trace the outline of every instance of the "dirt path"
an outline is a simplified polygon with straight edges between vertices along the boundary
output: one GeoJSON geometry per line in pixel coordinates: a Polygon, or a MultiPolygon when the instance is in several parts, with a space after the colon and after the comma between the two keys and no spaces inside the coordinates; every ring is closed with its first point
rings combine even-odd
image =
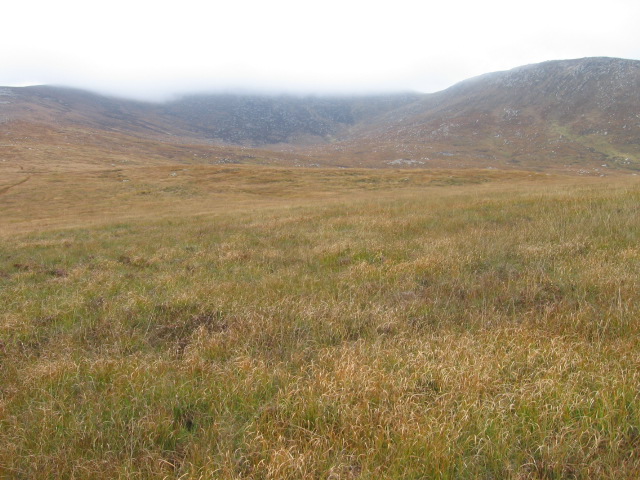
{"type": "Polygon", "coordinates": [[[15,187],[24,183],[31,179],[31,176],[28,176],[28,177],[16,183],[3,187],[0,188],[0,195],[6,194],[11,188],[15,187]]]}

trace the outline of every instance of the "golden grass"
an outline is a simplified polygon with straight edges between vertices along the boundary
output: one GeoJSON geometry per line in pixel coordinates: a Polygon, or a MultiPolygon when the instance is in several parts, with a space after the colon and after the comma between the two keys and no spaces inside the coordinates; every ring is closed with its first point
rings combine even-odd
{"type": "Polygon", "coordinates": [[[463,185],[492,182],[541,181],[544,176],[527,172],[500,172],[493,170],[402,170],[384,171],[380,170],[271,168],[239,165],[228,166],[172,165],[173,166],[130,167],[122,166],[105,169],[86,169],[79,171],[49,171],[35,167],[21,170],[6,167],[0,187],[0,204],[3,213],[0,234],[94,224],[102,224],[120,220],[218,213],[276,206],[288,206],[347,199],[374,193],[378,195],[394,195],[426,187],[463,185]]]}
{"type": "Polygon", "coordinates": [[[637,213],[640,190],[635,179],[571,179],[519,172],[475,171],[351,171],[192,166],[37,176],[2,195],[0,251],[0,475],[9,478],[321,478],[325,479],[422,478],[637,478],[640,474],[640,327],[640,227],[637,213]]]}

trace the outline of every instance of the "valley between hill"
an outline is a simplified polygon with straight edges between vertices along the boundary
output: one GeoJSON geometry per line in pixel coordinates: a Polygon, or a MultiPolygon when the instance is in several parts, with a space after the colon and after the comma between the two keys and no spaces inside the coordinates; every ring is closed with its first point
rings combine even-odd
{"type": "Polygon", "coordinates": [[[536,65],[481,77],[429,96],[400,95],[371,99],[279,99],[195,97],[165,105],[110,99],[85,92],[46,87],[0,90],[0,471],[0,478],[279,479],[478,479],[637,479],[640,475],[640,193],[638,144],[638,63],[616,59],[587,59],[536,65]]]}
{"type": "Polygon", "coordinates": [[[84,91],[47,86],[0,89],[0,159],[16,168],[46,165],[50,168],[74,169],[79,166],[105,168],[110,165],[209,164],[250,164],[310,167],[437,168],[490,168],[563,172],[571,174],[599,176],[613,172],[629,174],[640,171],[640,61],[611,58],[588,58],[572,60],[552,61],[479,76],[432,94],[404,93],[363,96],[282,96],[193,93],[164,103],[147,103],[102,96],[84,91]]]}

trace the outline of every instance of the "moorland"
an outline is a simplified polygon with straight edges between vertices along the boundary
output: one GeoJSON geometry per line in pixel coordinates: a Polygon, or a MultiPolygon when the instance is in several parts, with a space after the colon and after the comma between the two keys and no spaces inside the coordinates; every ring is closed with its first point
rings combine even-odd
{"type": "MultiPolygon", "coordinates": [[[[503,133],[510,124],[518,146],[478,129],[481,147],[451,130],[420,136],[423,147],[456,154],[432,163],[392,151],[385,158],[366,141],[355,148],[366,121],[279,145],[206,142],[201,138],[140,133],[149,126],[128,110],[113,124],[87,121],[87,110],[53,101],[50,90],[17,120],[18,93],[7,94],[0,175],[0,478],[367,479],[389,478],[636,479],[640,474],[640,189],[635,124],[611,122],[607,134],[574,129],[596,119],[595,113],[557,114],[531,105],[528,120],[496,106],[503,133]],[[527,144],[524,125],[541,125],[553,117],[565,132],[551,144],[540,132],[527,144]],[[491,158],[478,156],[477,147],[503,153],[491,158]],[[66,115],[50,110],[52,102],[67,109],[66,115]],[[135,121],[139,127],[126,130],[120,121],[135,121]],[[333,151],[347,152],[329,165],[333,151]],[[357,168],[364,157],[372,168],[357,168]]],[[[365,135],[409,148],[400,136],[418,133],[400,126],[386,134],[365,135]]],[[[398,105],[385,103],[384,123],[398,115],[398,105]]]]}

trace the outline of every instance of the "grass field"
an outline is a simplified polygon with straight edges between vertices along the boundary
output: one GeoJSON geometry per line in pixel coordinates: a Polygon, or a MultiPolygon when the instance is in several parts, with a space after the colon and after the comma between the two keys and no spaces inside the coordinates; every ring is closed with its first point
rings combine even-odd
{"type": "Polygon", "coordinates": [[[13,172],[0,187],[0,478],[367,479],[523,479],[598,478],[637,479],[640,475],[640,185],[635,177],[575,178],[499,170],[436,171],[302,170],[259,167],[180,166],[41,173],[13,172]]]}

